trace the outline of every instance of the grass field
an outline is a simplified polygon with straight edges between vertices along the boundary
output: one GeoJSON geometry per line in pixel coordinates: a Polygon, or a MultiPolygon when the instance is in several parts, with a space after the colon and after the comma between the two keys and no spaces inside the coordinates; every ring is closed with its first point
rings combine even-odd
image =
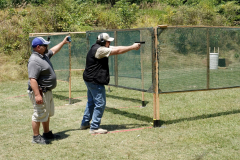
{"type": "Polygon", "coordinates": [[[73,104],[68,106],[68,83],[59,81],[57,88],[53,91],[56,109],[55,116],[51,118],[50,127],[53,132],[61,135],[63,139],[56,141],[52,141],[50,145],[39,145],[31,143],[32,137],[31,118],[33,110],[26,92],[27,80],[23,81],[13,81],[1,83],[0,88],[0,124],[1,128],[0,133],[0,159],[112,159],[154,159],[173,160],[177,159],[188,160],[198,159],[213,160],[225,159],[232,160],[240,159],[240,122],[239,118],[240,114],[240,99],[239,97],[240,89],[233,89],[202,92],[194,92],[175,94],[168,94],[160,95],[160,118],[163,123],[162,127],[156,128],[152,128],[153,107],[153,95],[149,93],[145,93],[145,99],[148,103],[146,108],[140,108],[141,102],[141,92],[111,87],[111,92],[107,92],[107,106],[102,120],[101,127],[110,131],[107,135],[90,135],[87,130],[78,130],[81,122],[87,99],[86,94],[86,88],[81,76],[72,78],[72,90],[73,104]]]}

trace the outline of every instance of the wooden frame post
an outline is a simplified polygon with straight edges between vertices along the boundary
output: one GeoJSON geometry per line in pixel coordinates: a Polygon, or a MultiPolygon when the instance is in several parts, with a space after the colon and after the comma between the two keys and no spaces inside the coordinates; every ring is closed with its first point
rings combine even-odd
{"type": "Polygon", "coordinates": [[[153,92],[154,92],[153,97],[153,115],[154,113],[153,120],[153,126],[155,127],[159,127],[161,126],[160,119],[160,111],[159,94],[159,61],[158,56],[159,58],[159,53],[160,53],[158,49],[158,36],[160,35],[160,31],[158,34],[158,28],[165,29],[168,27],[165,25],[158,25],[158,26],[154,28],[154,39],[153,54],[152,58],[153,58],[153,92]]]}
{"type": "Polygon", "coordinates": [[[159,101],[158,84],[158,36],[157,32],[158,27],[155,27],[154,32],[154,47],[153,52],[154,50],[153,57],[153,64],[154,62],[153,66],[153,68],[154,66],[153,71],[155,71],[154,75],[153,76],[154,80],[153,78],[153,92],[154,90],[153,97],[153,126],[156,127],[160,127],[161,124],[160,123],[159,106],[159,101]]]}
{"type": "MultiPolygon", "coordinates": [[[[141,66],[141,76],[142,88],[144,91],[144,74],[143,59],[142,50],[140,47],[140,52],[141,66]]],[[[144,98],[144,92],[142,92],[142,106],[140,107],[146,107],[146,106],[144,98]]],[[[140,32],[140,41],[142,41],[141,29],[140,32]]]]}
{"type": "MultiPolygon", "coordinates": [[[[115,77],[114,75],[115,78],[115,85],[118,85],[118,57],[116,54],[114,57],[115,62],[114,60],[114,63],[115,65],[114,66],[115,77]]],[[[117,31],[114,31],[115,42],[114,43],[116,47],[117,45],[117,31]]]]}
{"type": "Polygon", "coordinates": [[[210,65],[210,53],[209,38],[209,30],[207,27],[207,89],[209,89],[210,85],[210,69],[209,71],[210,65]]]}
{"type": "MultiPolygon", "coordinates": [[[[69,104],[71,104],[71,42],[68,43],[69,57],[69,104]]],[[[70,32],[69,35],[70,37],[70,32]]]]}

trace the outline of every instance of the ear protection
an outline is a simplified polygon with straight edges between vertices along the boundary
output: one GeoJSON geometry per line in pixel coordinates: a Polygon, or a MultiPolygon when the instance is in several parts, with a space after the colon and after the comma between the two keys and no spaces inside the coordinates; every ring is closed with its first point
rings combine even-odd
{"type": "Polygon", "coordinates": [[[103,33],[100,34],[100,39],[101,43],[104,43],[105,41],[103,38],[103,33]]]}
{"type": "Polygon", "coordinates": [[[103,38],[103,33],[101,33],[100,36],[101,45],[104,46],[105,46],[106,42],[103,38]]]}

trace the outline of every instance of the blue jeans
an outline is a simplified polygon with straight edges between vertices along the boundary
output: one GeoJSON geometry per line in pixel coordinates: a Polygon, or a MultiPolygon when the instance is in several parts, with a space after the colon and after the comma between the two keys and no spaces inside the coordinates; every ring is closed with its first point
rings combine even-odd
{"type": "Polygon", "coordinates": [[[88,101],[86,105],[86,108],[84,113],[83,118],[81,125],[84,126],[88,126],[89,124],[91,130],[97,129],[99,128],[106,104],[106,100],[105,87],[104,85],[100,85],[84,81],[88,89],[87,93],[88,101]],[[90,121],[92,120],[91,125],[90,125],[90,121]]]}

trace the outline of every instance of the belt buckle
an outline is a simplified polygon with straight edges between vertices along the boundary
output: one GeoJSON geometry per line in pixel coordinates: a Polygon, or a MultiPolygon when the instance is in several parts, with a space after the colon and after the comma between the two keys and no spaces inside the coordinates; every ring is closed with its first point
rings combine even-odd
{"type": "Polygon", "coordinates": [[[47,88],[43,87],[45,88],[42,88],[42,90],[45,94],[47,92],[47,88]]]}

